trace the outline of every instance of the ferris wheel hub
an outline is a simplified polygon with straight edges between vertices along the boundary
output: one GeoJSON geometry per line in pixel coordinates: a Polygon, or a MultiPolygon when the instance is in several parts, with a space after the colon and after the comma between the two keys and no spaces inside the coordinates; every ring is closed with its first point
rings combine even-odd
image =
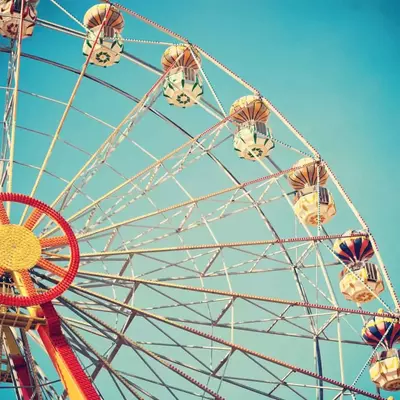
{"type": "Polygon", "coordinates": [[[36,265],[41,255],[41,247],[39,239],[35,236],[33,232],[23,226],[11,224],[9,225],[0,225],[0,266],[9,271],[16,272],[30,269],[36,265]]]}
{"type": "Polygon", "coordinates": [[[17,292],[7,290],[0,291],[0,304],[10,306],[29,307],[47,303],[59,296],[69,288],[77,273],[80,259],[78,242],[70,225],[56,210],[44,203],[31,197],[22,194],[2,192],[0,198],[0,275],[7,273],[20,273],[11,277],[17,292]],[[4,206],[7,202],[23,204],[33,209],[23,226],[10,223],[10,218],[4,206]],[[64,236],[52,238],[38,238],[33,232],[42,217],[48,218],[60,228],[64,236]],[[58,265],[46,258],[45,249],[58,244],[69,247],[70,253],[68,267],[58,265]],[[38,291],[35,286],[35,279],[31,277],[38,271],[29,271],[37,267],[51,273],[55,277],[52,282],[55,285],[38,291]]]}

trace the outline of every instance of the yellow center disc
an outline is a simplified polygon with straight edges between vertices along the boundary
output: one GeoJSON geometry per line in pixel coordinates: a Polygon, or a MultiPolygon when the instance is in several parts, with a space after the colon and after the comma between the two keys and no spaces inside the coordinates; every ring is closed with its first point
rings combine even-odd
{"type": "Polygon", "coordinates": [[[10,271],[19,271],[28,270],[35,266],[41,255],[41,247],[39,239],[28,229],[22,226],[16,225],[0,225],[0,267],[10,271]]]}

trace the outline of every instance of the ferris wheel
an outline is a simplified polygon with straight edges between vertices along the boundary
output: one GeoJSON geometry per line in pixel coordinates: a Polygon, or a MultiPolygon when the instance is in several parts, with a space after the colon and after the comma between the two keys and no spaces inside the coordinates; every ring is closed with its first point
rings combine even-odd
{"type": "Polygon", "coordinates": [[[399,300],[373,236],[363,218],[322,156],[262,93],[188,39],[120,4],[51,0],[0,0],[0,22],[4,101],[3,131],[1,148],[0,239],[0,398],[11,399],[263,399],[391,399],[391,392],[400,390],[400,353],[395,344],[400,341],[399,300]]]}

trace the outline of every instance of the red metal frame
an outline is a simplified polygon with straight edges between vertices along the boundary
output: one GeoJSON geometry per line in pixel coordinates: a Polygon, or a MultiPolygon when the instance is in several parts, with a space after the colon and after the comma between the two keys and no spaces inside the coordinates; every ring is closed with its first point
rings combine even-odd
{"type": "Polygon", "coordinates": [[[93,385],[92,382],[85,373],[62,332],[60,319],[52,303],[46,303],[41,305],[41,309],[48,322],[48,326],[39,326],[38,332],[47,351],[61,378],[71,400],[100,400],[100,397],[93,385]]]}
{"type": "Polygon", "coordinates": [[[39,398],[38,395],[34,395],[34,392],[32,384],[32,377],[25,359],[20,350],[13,333],[10,327],[3,327],[3,331],[5,335],[6,342],[8,350],[8,354],[14,374],[16,380],[19,388],[18,389],[20,395],[23,400],[36,400],[39,398]]]}
{"type": "Polygon", "coordinates": [[[19,385],[19,389],[23,399],[26,400],[36,400],[38,396],[33,396],[33,390],[30,375],[25,359],[22,355],[10,355],[10,359],[12,360],[13,369],[16,373],[17,381],[19,385]]]}

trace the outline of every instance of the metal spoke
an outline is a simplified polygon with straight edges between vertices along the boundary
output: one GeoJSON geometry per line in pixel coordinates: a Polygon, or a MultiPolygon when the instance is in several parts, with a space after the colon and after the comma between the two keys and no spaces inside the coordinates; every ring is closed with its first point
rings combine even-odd
{"type": "MultiPolygon", "coordinates": [[[[18,94],[20,74],[21,60],[22,37],[23,37],[22,29],[24,17],[23,13],[21,11],[19,19],[18,31],[17,48],[15,65],[14,86],[13,96],[12,103],[12,110],[11,131],[9,149],[9,159],[7,171],[8,178],[7,185],[7,192],[12,192],[13,178],[13,172],[15,152],[16,132],[17,117],[18,103],[18,94]]],[[[21,9],[23,10],[26,4],[26,0],[21,0],[21,9]]],[[[8,215],[10,212],[11,204],[7,203],[8,215]]]]}
{"type": "Polygon", "coordinates": [[[265,355],[249,349],[242,346],[214,336],[176,322],[164,317],[150,313],[146,311],[125,304],[90,291],[86,289],[79,288],[75,286],[70,286],[79,291],[90,294],[90,296],[108,301],[130,310],[147,318],[153,319],[184,331],[229,347],[231,348],[283,367],[288,368],[305,375],[316,378],[342,388],[348,391],[360,394],[373,399],[381,400],[383,399],[379,396],[357,388],[317,374],[313,372],[295,366],[274,358],[265,355]]]}
{"type": "MultiPolygon", "coordinates": [[[[96,45],[99,40],[102,30],[111,15],[111,7],[107,12],[104,19],[101,23],[99,32],[97,33],[93,42],[93,46],[84,63],[78,78],[70,96],[69,100],[65,108],[62,116],[56,130],[51,143],[41,166],[37,177],[30,194],[30,197],[34,197],[42,177],[44,171],[51,156],[57,141],[65,122],[82,81],[82,80],[89,65],[90,59],[96,45]]],[[[21,217],[20,224],[21,224],[25,217],[27,212],[28,207],[26,207],[21,217]]]]}
{"type": "Polygon", "coordinates": [[[67,273],[67,270],[53,263],[46,259],[40,258],[38,262],[37,261],[37,266],[41,267],[42,268],[51,273],[61,277],[65,277],[67,273]]]}
{"type": "Polygon", "coordinates": [[[377,312],[372,312],[361,309],[356,309],[342,308],[335,306],[307,303],[296,301],[285,300],[280,298],[274,298],[249,294],[243,293],[232,292],[214,289],[195,287],[164,282],[124,276],[99,273],[80,270],[78,275],[90,277],[96,277],[115,280],[116,281],[131,282],[157,286],[168,288],[207,293],[221,295],[227,297],[237,298],[282,304],[294,307],[301,307],[328,310],[337,313],[353,314],[369,316],[383,316],[397,318],[400,316],[396,313],[386,312],[385,313],[377,312]]]}
{"type": "Polygon", "coordinates": [[[4,206],[3,202],[0,202],[0,223],[4,225],[9,224],[10,222],[8,215],[8,214],[5,207],[4,206]]]}

